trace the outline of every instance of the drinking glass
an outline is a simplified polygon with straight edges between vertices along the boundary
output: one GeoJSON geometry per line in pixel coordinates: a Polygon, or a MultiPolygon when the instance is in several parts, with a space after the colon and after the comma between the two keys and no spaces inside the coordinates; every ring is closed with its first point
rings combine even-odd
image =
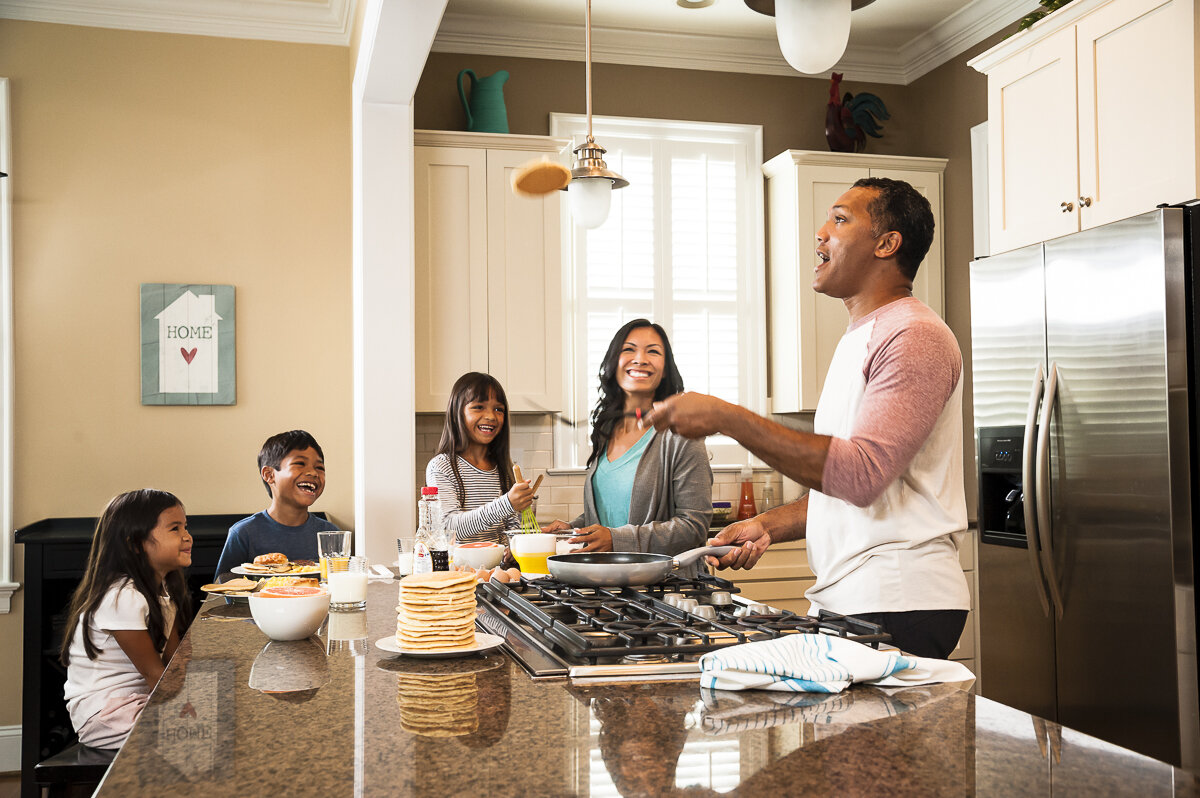
{"type": "Polygon", "coordinates": [[[349,556],[351,548],[351,531],[323,531],[318,533],[318,550],[320,562],[320,582],[327,585],[329,572],[333,570],[344,570],[344,559],[349,556]]]}
{"type": "Polygon", "coordinates": [[[397,541],[398,560],[397,563],[399,576],[401,577],[412,574],[412,564],[415,541],[415,537],[399,537],[397,541]]]}
{"type": "Polygon", "coordinates": [[[328,587],[330,595],[330,612],[339,612],[361,610],[366,607],[366,596],[368,579],[366,558],[362,556],[350,556],[345,558],[346,562],[343,570],[331,570],[328,576],[328,587]]]}

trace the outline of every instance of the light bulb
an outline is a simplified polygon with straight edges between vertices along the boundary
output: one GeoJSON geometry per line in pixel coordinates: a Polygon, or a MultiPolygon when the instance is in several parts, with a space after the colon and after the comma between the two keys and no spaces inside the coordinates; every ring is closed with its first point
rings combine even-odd
{"type": "Polygon", "coordinates": [[[775,12],[778,40],[784,57],[793,68],[802,73],[815,74],[831,69],[841,58],[845,51],[849,36],[851,16],[851,0],[775,0],[775,12]]]}
{"type": "Polygon", "coordinates": [[[567,187],[572,216],[577,225],[586,229],[593,229],[604,223],[609,213],[613,185],[613,181],[605,178],[579,178],[572,181],[567,187]]]}

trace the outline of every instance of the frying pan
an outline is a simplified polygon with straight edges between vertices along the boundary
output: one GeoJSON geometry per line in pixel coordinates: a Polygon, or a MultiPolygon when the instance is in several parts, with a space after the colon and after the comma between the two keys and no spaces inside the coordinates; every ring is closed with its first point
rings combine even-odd
{"type": "Polygon", "coordinates": [[[557,580],[576,586],[609,587],[639,586],[659,583],[675,570],[693,563],[705,556],[720,557],[734,550],[734,546],[707,546],[689,550],[674,556],[662,554],[631,552],[592,552],[551,555],[547,559],[550,574],[557,580]]]}

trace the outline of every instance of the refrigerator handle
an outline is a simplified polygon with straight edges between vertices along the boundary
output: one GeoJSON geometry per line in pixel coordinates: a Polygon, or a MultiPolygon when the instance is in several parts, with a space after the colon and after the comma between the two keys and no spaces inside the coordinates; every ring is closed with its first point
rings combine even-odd
{"type": "Polygon", "coordinates": [[[1039,362],[1032,384],[1027,412],[1022,453],[1022,488],[1024,496],[1023,505],[1027,548],[1039,600],[1045,616],[1050,617],[1050,608],[1045,579],[1039,559],[1036,510],[1037,506],[1034,467],[1037,412],[1043,388],[1044,378],[1043,366],[1039,362]]]}
{"type": "Polygon", "coordinates": [[[1035,472],[1035,487],[1037,506],[1038,530],[1038,538],[1041,550],[1042,565],[1057,618],[1062,619],[1064,608],[1058,582],[1053,565],[1048,471],[1049,467],[1049,445],[1051,434],[1050,425],[1058,387],[1058,373],[1056,363],[1051,363],[1044,396],[1037,447],[1037,458],[1035,472]]]}

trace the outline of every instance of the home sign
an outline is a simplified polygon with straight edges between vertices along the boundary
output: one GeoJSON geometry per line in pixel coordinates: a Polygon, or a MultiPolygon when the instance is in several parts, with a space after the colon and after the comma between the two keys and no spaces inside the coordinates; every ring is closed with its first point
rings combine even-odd
{"type": "Polygon", "coordinates": [[[142,405],[233,405],[236,398],[234,286],[179,284],[141,284],[140,289],[141,303],[141,385],[142,405]]]}

